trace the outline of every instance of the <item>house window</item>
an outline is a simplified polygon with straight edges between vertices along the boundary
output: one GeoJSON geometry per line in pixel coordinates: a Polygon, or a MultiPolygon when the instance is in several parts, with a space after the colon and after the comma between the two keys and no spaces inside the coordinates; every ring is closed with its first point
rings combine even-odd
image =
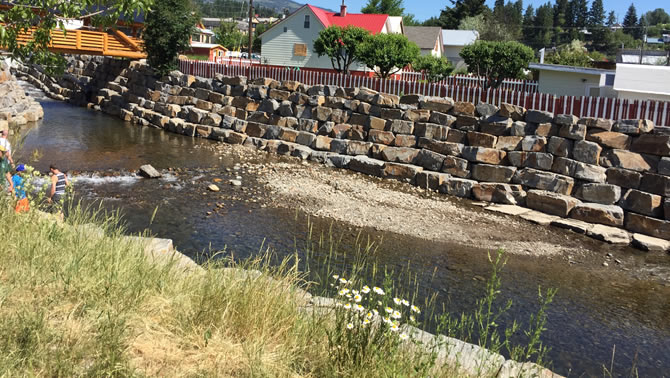
{"type": "Polygon", "coordinates": [[[200,42],[200,35],[198,34],[194,34],[192,37],[192,41],[195,42],[200,42]]]}
{"type": "Polygon", "coordinates": [[[310,28],[310,17],[309,15],[305,15],[304,22],[304,28],[310,28]]]}
{"type": "Polygon", "coordinates": [[[283,30],[283,32],[287,32],[287,27],[284,27],[283,30]]]}
{"type": "Polygon", "coordinates": [[[306,57],[307,55],[307,45],[305,44],[294,44],[294,56],[301,56],[306,57]]]}

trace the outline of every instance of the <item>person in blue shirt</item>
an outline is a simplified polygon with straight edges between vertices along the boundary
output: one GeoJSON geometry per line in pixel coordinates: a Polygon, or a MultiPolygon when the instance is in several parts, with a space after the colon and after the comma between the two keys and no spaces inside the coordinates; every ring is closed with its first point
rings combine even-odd
{"type": "Polygon", "coordinates": [[[12,184],[14,197],[18,200],[15,208],[15,212],[18,213],[27,212],[30,208],[28,199],[26,195],[25,188],[25,180],[23,176],[23,172],[25,171],[25,167],[23,164],[19,164],[16,168],[16,173],[12,177],[12,184]]]}

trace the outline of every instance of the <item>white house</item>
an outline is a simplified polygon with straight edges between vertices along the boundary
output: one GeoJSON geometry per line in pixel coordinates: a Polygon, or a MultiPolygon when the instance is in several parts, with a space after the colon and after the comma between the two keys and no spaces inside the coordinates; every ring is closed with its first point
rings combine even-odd
{"type": "Polygon", "coordinates": [[[635,64],[617,64],[613,88],[617,93],[617,97],[623,99],[629,99],[670,101],[670,66],[645,65],[635,64]]]}
{"type": "MultiPolygon", "coordinates": [[[[326,56],[319,57],[313,50],[313,43],[318,37],[320,31],[331,25],[346,26],[350,25],[361,27],[372,33],[394,33],[402,32],[402,26],[401,17],[390,17],[384,14],[358,14],[348,13],[345,5],[342,5],[339,13],[332,12],[310,5],[304,5],[293,13],[274,25],[262,34],[261,56],[264,63],[271,65],[293,67],[304,67],[324,69],[333,69],[330,59],[326,56]]],[[[353,63],[350,69],[356,71],[360,71],[365,69],[364,65],[353,63]]]]}
{"type": "Polygon", "coordinates": [[[444,56],[457,68],[464,66],[463,60],[460,56],[460,52],[464,47],[477,41],[479,37],[479,33],[475,30],[453,30],[447,29],[442,31],[442,38],[444,46],[444,56]]]}
{"type": "Polygon", "coordinates": [[[613,91],[612,87],[614,80],[615,71],[601,69],[538,63],[531,63],[529,66],[530,69],[538,70],[539,74],[538,83],[538,92],[564,96],[585,96],[608,97],[616,97],[616,93],[613,91]]]}
{"type": "Polygon", "coordinates": [[[421,50],[421,55],[430,55],[438,57],[443,56],[444,48],[442,37],[442,31],[440,27],[410,26],[404,26],[404,35],[411,41],[417,44],[421,50]]]}

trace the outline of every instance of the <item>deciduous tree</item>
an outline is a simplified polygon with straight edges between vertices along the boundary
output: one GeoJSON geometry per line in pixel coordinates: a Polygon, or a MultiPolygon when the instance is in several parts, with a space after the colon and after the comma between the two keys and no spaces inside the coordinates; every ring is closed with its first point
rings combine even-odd
{"type": "Polygon", "coordinates": [[[485,0],[450,0],[451,4],[451,7],[448,6],[441,11],[439,19],[439,26],[449,29],[457,29],[461,21],[462,20],[467,17],[476,16],[484,12],[487,8],[485,4],[485,0]]]}
{"type": "Polygon", "coordinates": [[[190,46],[190,37],[198,20],[188,0],[157,0],[147,15],[143,37],[145,49],[147,53],[147,63],[154,68],[159,75],[164,75],[177,68],[177,60],[178,54],[188,50],[190,46]]]}
{"type": "Polygon", "coordinates": [[[314,42],[314,51],[320,56],[328,56],[334,69],[338,72],[347,74],[352,63],[360,59],[360,52],[361,46],[368,35],[368,31],[362,28],[352,26],[342,27],[334,25],[326,28],[320,31],[318,37],[314,42]]]}
{"type": "Polygon", "coordinates": [[[53,53],[48,50],[52,39],[51,34],[54,29],[65,30],[64,23],[68,21],[79,20],[90,18],[95,26],[106,27],[114,26],[121,16],[132,20],[134,13],[148,10],[151,0],[122,0],[114,1],[90,0],[69,1],[53,0],[13,0],[3,3],[12,7],[0,13],[0,43],[14,58],[19,59],[27,63],[34,63],[42,65],[50,73],[58,73],[63,71],[66,63],[62,55],[53,53]],[[34,27],[32,34],[33,38],[24,45],[18,43],[18,35],[34,27]]]}
{"type": "Polygon", "coordinates": [[[511,41],[507,42],[476,41],[478,42],[467,46],[462,49],[460,55],[468,66],[469,71],[478,75],[486,77],[485,88],[498,88],[504,79],[523,77],[523,70],[527,68],[529,63],[534,57],[533,50],[529,47],[520,43],[511,41]]]}
{"type": "Polygon", "coordinates": [[[414,70],[423,72],[429,82],[434,82],[442,80],[450,75],[454,68],[451,63],[444,57],[437,57],[430,55],[421,55],[412,63],[412,67],[414,70]]]}
{"type": "Polygon", "coordinates": [[[387,78],[416,60],[420,53],[420,49],[415,43],[411,42],[403,34],[392,34],[381,33],[373,35],[369,35],[360,48],[360,60],[370,68],[374,70],[378,77],[383,78],[387,78]]]}
{"type": "Polygon", "coordinates": [[[231,21],[233,22],[222,22],[215,32],[215,42],[227,48],[228,50],[233,51],[239,50],[243,47],[247,45],[247,36],[239,30],[238,31],[237,22],[231,21]]]}

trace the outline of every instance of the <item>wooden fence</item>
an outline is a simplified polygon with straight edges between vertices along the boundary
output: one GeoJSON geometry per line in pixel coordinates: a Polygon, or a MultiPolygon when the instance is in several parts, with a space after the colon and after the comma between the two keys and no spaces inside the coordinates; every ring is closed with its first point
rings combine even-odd
{"type": "Polygon", "coordinates": [[[509,103],[531,109],[548,111],[557,114],[572,114],[578,117],[598,117],[616,120],[639,118],[650,119],[660,126],[670,126],[670,102],[630,100],[600,97],[570,96],[558,96],[542,93],[503,89],[483,89],[482,87],[400,80],[385,80],[364,76],[359,76],[304,70],[296,70],[262,66],[226,65],[203,61],[180,60],[180,72],[192,75],[211,78],[218,74],[229,76],[245,76],[251,79],[266,77],[276,80],[293,80],[309,85],[332,85],[346,87],[367,87],[377,91],[396,95],[411,94],[420,94],[429,96],[450,97],[456,101],[463,101],[475,103],[484,102],[498,106],[502,103],[509,103]]]}

